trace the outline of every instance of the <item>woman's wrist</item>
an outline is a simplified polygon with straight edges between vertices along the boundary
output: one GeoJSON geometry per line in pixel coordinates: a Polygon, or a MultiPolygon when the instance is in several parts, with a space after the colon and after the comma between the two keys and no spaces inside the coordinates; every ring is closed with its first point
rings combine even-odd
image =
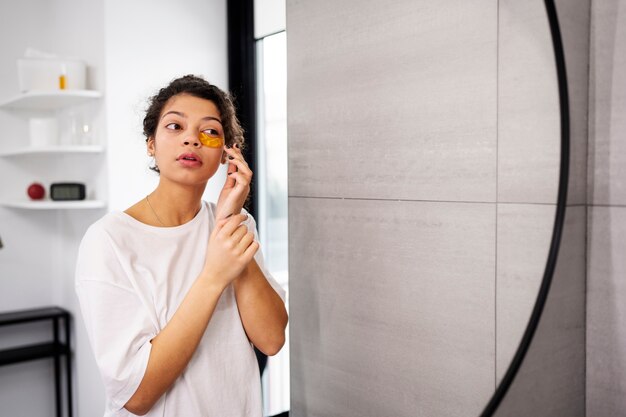
{"type": "Polygon", "coordinates": [[[236,215],[241,213],[241,209],[237,210],[231,210],[227,212],[225,211],[221,211],[217,212],[215,217],[216,221],[236,215]]]}
{"type": "Polygon", "coordinates": [[[199,274],[198,281],[201,284],[205,290],[221,294],[227,286],[227,283],[222,282],[212,271],[205,269],[199,274]]]}

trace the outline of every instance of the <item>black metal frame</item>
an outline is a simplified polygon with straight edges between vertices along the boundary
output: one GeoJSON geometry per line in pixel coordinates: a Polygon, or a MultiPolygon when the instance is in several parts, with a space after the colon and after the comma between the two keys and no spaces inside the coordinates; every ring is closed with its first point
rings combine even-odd
{"type": "Polygon", "coordinates": [[[567,83],[567,77],[563,45],[556,8],[553,0],[545,0],[545,5],[550,28],[555,57],[558,80],[559,99],[560,105],[561,149],[559,183],[555,221],[547,262],[538,296],[528,324],[519,346],[507,371],[480,417],[488,417],[492,416],[505,396],[521,366],[532,341],[540,320],[547,298],[556,266],[565,219],[567,200],[567,192],[569,176],[570,137],[569,118],[569,101],[567,83]]]}
{"type": "Polygon", "coordinates": [[[54,358],[54,372],[56,416],[62,417],[61,372],[60,356],[65,356],[66,389],[67,401],[66,407],[68,416],[72,417],[72,388],[70,330],[70,312],[58,307],[45,307],[43,308],[5,312],[0,314],[0,327],[43,321],[51,320],[53,328],[53,341],[0,350],[0,366],[8,365],[46,358],[54,358]],[[62,342],[59,335],[59,320],[64,320],[64,341],[62,342]]]}
{"type": "MultiPolygon", "coordinates": [[[[256,154],[257,142],[256,69],[256,52],[254,34],[254,8],[253,0],[227,0],[228,60],[229,90],[234,97],[238,117],[245,132],[246,146],[243,151],[244,158],[254,174],[256,171],[257,165],[256,154]]],[[[253,175],[247,209],[256,219],[258,211],[258,185],[253,175]]]]}
{"type": "MultiPolygon", "coordinates": [[[[229,90],[234,97],[238,117],[245,132],[246,146],[242,152],[251,170],[255,173],[258,165],[256,156],[257,142],[257,123],[256,46],[254,34],[254,0],[227,0],[228,60],[229,90]]],[[[249,197],[246,208],[255,219],[259,213],[258,200],[259,186],[253,175],[249,197]]],[[[267,363],[267,356],[255,348],[255,352],[261,375],[262,375],[267,363]]]]}

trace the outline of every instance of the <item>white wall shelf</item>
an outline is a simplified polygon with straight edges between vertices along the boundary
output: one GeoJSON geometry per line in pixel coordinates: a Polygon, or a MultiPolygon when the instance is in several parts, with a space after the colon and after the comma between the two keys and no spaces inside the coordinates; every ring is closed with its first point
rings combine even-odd
{"type": "Polygon", "coordinates": [[[69,145],[65,146],[30,147],[4,151],[0,151],[0,157],[41,154],[43,155],[64,154],[98,154],[104,152],[104,147],[100,145],[69,145]]]}
{"type": "MultiPolygon", "coordinates": [[[[99,91],[91,90],[59,90],[55,91],[31,91],[19,94],[11,99],[0,103],[0,109],[33,111],[38,110],[52,111],[74,106],[99,99],[103,96],[99,91]]],[[[26,146],[0,151],[0,157],[15,157],[31,155],[40,155],[47,158],[66,155],[92,155],[102,154],[105,149],[102,145],[72,145],[26,146]]],[[[48,199],[40,200],[30,200],[23,199],[0,201],[0,207],[31,210],[82,209],[98,209],[107,207],[106,201],[96,200],[64,201],[56,201],[48,199]]]]}
{"type": "Polygon", "coordinates": [[[22,109],[35,110],[55,110],[84,103],[92,100],[102,98],[102,93],[94,90],[59,90],[57,91],[31,91],[20,94],[0,104],[0,108],[22,109]]]}
{"type": "Polygon", "coordinates": [[[10,201],[0,202],[0,206],[11,208],[40,210],[61,209],[97,209],[106,207],[106,202],[98,200],[63,201],[43,200],[32,201],[26,200],[18,200],[16,201],[10,201]]]}

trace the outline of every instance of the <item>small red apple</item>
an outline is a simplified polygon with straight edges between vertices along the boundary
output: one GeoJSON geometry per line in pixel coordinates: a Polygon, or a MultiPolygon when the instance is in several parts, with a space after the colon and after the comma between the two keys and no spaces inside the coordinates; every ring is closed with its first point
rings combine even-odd
{"type": "Polygon", "coordinates": [[[35,182],[35,183],[30,184],[27,190],[27,192],[29,196],[32,200],[40,200],[44,198],[45,193],[45,189],[43,185],[39,183],[35,182]]]}

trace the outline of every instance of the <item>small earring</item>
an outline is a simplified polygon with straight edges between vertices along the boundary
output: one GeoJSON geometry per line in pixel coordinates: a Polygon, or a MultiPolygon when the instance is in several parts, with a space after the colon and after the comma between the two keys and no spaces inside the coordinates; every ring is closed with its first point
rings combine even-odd
{"type": "Polygon", "coordinates": [[[151,152],[148,152],[148,156],[152,157],[153,156],[155,155],[151,152]]]}

